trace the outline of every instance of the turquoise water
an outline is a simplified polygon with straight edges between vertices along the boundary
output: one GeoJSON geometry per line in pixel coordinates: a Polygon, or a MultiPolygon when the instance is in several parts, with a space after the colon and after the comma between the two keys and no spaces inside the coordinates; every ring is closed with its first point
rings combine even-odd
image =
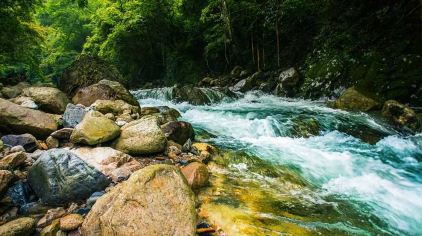
{"type": "MultiPolygon", "coordinates": [[[[181,111],[183,119],[192,123],[199,133],[205,131],[212,135],[206,139],[221,148],[235,151],[233,159],[236,159],[236,153],[250,155],[258,161],[234,161],[227,165],[225,174],[231,179],[230,188],[237,189],[248,179],[271,194],[272,204],[280,204],[273,209],[254,210],[256,214],[277,222],[290,221],[316,234],[367,235],[422,235],[422,134],[410,135],[400,134],[382,121],[370,115],[336,110],[326,107],[323,102],[294,99],[285,99],[257,93],[249,93],[238,99],[230,99],[208,106],[193,106],[186,103],[175,104],[169,101],[169,96],[165,96],[163,90],[156,90],[153,94],[150,90],[135,92],[142,106],[168,105],[181,111]],[[309,138],[301,138],[294,134],[294,119],[316,119],[320,127],[319,134],[309,138]],[[294,178],[302,184],[300,188],[286,189],[286,178],[283,183],[275,184],[275,177],[266,173],[262,168],[273,169],[282,173],[293,173],[294,178]],[[277,203],[277,196],[284,199],[285,195],[294,200],[290,205],[284,202],[277,203]],[[252,166],[258,162],[268,163],[258,168],[252,166]],[[287,217],[278,211],[298,216],[287,217]],[[366,143],[362,140],[372,140],[366,143]]],[[[266,229],[265,223],[259,226],[266,229]]],[[[276,235],[279,231],[270,231],[276,235]]],[[[268,204],[263,200],[262,205],[268,204]]]]}

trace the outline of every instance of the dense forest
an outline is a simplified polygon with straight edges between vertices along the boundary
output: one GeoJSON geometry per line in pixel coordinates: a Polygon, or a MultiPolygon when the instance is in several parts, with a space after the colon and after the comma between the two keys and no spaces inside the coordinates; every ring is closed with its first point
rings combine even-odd
{"type": "Polygon", "coordinates": [[[131,87],[140,87],[148,81],[160,86],[166,85],[196,83],[206,76],[217,77],[228,73],[236,66],[241,66],[251,72],[260,71],[276,71],[292,67],[298,69],[304,78],[301,96],[317,98],[326,95],[339,88],[355,85],[364,89],[370,88],[380,96],[420,105],[422,94],[420,87],[422,70],[421,9],[419,0],[384,1],[296,0],[147,0],[5,0],[0,3],[1,18],[0,59],[0,78],[24,77],[32,81],[58,81],[65,68],[71,64],[80,54],[92,54],[114,64],[131,87]]]}

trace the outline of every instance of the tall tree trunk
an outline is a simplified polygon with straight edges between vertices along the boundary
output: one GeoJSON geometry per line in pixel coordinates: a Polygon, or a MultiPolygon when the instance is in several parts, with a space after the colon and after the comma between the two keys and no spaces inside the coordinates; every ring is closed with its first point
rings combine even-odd
{"type": "Polygon", "coordinates": [[[253,36],[253,32],[251,35],[251,50],[252,54],[253,64],[256,64],[255,57],[254,41],[253,36]]]}

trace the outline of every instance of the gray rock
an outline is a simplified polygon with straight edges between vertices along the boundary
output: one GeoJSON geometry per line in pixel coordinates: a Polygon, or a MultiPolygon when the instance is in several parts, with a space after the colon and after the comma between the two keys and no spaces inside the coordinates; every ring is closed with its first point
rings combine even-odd
{"type": "Polygon", "coordinates": [[[63,126],[66,128],[73,128],[82,121],[82,120],[87,112],[84,106],[82,105],[78,105],[68,104],[65,111],[63,115],[63,126]]]}
{"type": "Polygon", "coordinates": [[[194,139],[194,131],[192,126],[190,123],[182,121],[172,121],[174,122],[169,122],[161,126],[162,131],[163,131],[167,139],[170,140],[174,141],[179,144],[182,145],[189,139],[194,139]]]}
{"type": "Polygon", "coordinates": [[[57,139],[62,140],[69,140],[71,135],[74,130],[73,128],[65,128],[58,130],[52,133],[51,136],[57,139]]]}
{"type": "Polygon", "coordinates": [[[42,202],[51,205],[58,205],[88,198],[93,192],[100,191],[106,188],[110,182],[105,175],[88,164],[71,152],[63,149],[51,149],[42,154],[38,160],[32,166],[28,173],[28,182],[42,202]]]}
{"type": "Polygon", "coordinates": [[[33,135],[29,134],[24,134],[20,135],[7,135],[2,137],[1,139],[5,145],[12,147],[21,145],[25,150],[27,152],[32,152],[36,150],[37,148],[37,140],[33,135]]]}

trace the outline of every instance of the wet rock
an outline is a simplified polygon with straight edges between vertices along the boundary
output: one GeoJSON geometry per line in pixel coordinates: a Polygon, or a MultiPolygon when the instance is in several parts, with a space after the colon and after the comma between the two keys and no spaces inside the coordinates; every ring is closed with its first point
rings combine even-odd
{"type": "Polygon", "coordinates": [[[56,207],[58,208],[49,209],[45,215],[39,220],[37,224],[37,228],[41,228],[45,227],[53,222],[53,221],[58,220],[63,216],[67,213],[66,212],[65,209],[61,207],[56,207]]]}
{"type": "Polygon", "coordinates": [[[31,235],[35,229],[35,220],[31,218],[27,217],[23,217],[9,222],[5,224],[0,226],[0,235],[5,236],[18,236],[31,235]]]}
{"type": "Polygon", "coordinates": [[[214,154],[218,152],[217,148],[209,144],[205,143],[193,143],[192,145],[192,149],[194,149],[200,154],[204,152],[211,153],[209,154],[214,154]]]}
{"type": "Polygon", "coordinates": [[[105,194],[105,192],[103,191],[99,192],[96,192],[94,193],[87,199],[86,204],[88,208],[92,208],[92,207],[99,198],[105,194]]]}
{"type": "Polygon", "coordinates": [[[85,199],[90,196],[93,192],[99,191],[104,189],[108,186],[110,182],[105,175],[91,166],[71,152],[63,149],[52,149],[43,153],[30,169],[28,175],[28,181],[32,188],[43,203],[54,205],[65,204],[69,202],[85,199]]]}
{"type": "Polygon", "coordinates": [[[62,114],[65,110],[67,105],[70,101],[65,94],[56,88],[48,87],[30,87],[23,90],[22,95],[29,97],[38,105],[41,110],[51,113],[58,114],[62,114]]]}
{"type": "Polygon", "coordinates": [[[375,110],[380,108],[380,103],[375,100],[371,98],[366,96],[358,91],[353,87],[352,87],[348,89],[332,104],[334,108],[346,110],[361,111],[368,111],[375,110]]]}
{"type": "Polygon", "coordinates": [[[108,119],[100,113],[95,111],[91,111],[85,115],[84,119],[76,126],[69,140],[73,143],[81,143],[90,145],[94,145],[112,140],[119,136],[120,132],[120,128],[112,121],[108,119]]]}
{"type": "Polygon", "coordinates": [[[10,169],[12,170],[21,165],[26,161],[27,157],[28,156],[24,153],[26,152],[16,152],[7,155],[0,160],[0,169],[10,169]]]}
{"type": "Polygon", "coordinates": [[[74,130],[73,128],[63,128],[61,129],[56,131],[51,134],[51,137],[61,140],[69,140],[71,135],[74,130]]]}
{"type": "Polygon", "coordinates": [[[308,138],[312,136],[318,135],[320,127],[318,122],[315,118],[311,118],[299,117],[292,120],[293,124],[293,136],[296,137],[301,137],[308,138]]]}
{"type": "Polygon", "coordinates": [[[211,102],[208,96],[199,88],[193,86],[187,85],[188,86],[179,87],[175,87],[173,90],[173,99],[178,102],[187,102],[193,105],[199,105],[210,104],[211,102]]]}
{"type": "Polygon", "coordinates": [[[21,152],[25,152],[25,150],[23,146],[19,145],[17,146],[15,146],[10,149],[9,153],[21,152]]]}
{"type": "Polygon", "coordinates": [[[10,101],[23,107],[29,108],[32,109],[36,109],[40,108],[38,106],[32,98],[28,97],[18,96],[20,97],[18,97],[11,99],[10,100],[10,101]]]}
{"type": "Polygon", "coordinates": [[[137,120],[129,123],[123,126],[120,137],[116,141],[115,148],[121,151],[126,153],[135,155],[140,154],[149,154],[163,152],[165,149],[167,140],[164,134],[158,125],[158,119],[153,116],[147,116],[137,120]]]}
{"type": "Polygon", "coordinates": [[[82,121],[82,120],[87,112],[84,106],[82,105],[78,105],[68,104],[65,111],[63,115],[63,126],[66,128],[73,128],[82,121]]]}
{"type": "Polygon", "coordinates": [[[31,202],[26,204],[25,204],[20,207],[19,212],[20,215],[41,215],[46,213],[51,207],[49,206],[47,206],[38,202],[31,202]]]}
{"type": "Polygon", "coordinates": [[[82,216],[78,214],[70,214],[65,216],[60,219],[60,229],[63,231],[71,231],[76,229],[80,227],[82,224],[84,220],[82,216]]]}
{"type": "Polygon", "coordinates": [[[191,139],[190,138],[183,144],[182,149],[183,152],[187,152],[191,151],[192,143],[191,139]]]}
{"type": "Polygon", "coordinates": [[[169,165],[151,165],[134,173],[128,180],[117,186],[100,198],[98,200],[88,214],[82,226],[82,235],[105,235],[114,234],[118,235],[122,234],[127,235],[182,235],[184,236],[195,235],[196,216],[194,195],[183,176],[176,167],[169,165]]]}
{"type": "Polygon", "coordinates": [[[207,166],[201,163],[197,162],[193,162],[183,167],[181,170],[183,174],[187,180],[190,187],[194,190],[196,190],[207,185],[209,180],[209,172],[207,166]]]}
{"type": "Polygon", "coordinates": [[[154,107],[142,107],[141,111],[141,115],[143,116],[150,115],[156,113],[160,113],[160,110],[158,108],[154,107]]]}
{"type": "Polygon", "coordinates": [[[406,127],[413,131],[417,131],[417,128],[418,130],[420,123],[419,125],[418,119],[414,110],[413,110],[409,107],[394,100],[389,100],[384,103],[382,110],[382,115],[388,119],[396,125],[403,127],[406,127]]]}
{"type": "Polygon", "coordinates": [[[60,229],[60,219],[56,219],[49,225],[43,228],[40,233],[40,236],[56,236],[58,232],[60,229]]]}
{"type": "Polygon", "coordinates": [[[15,205],[18,206],[22,206],[29,203],[34,200],[35,200],[35,198],[32,191],[27,182],[21,181],[17,181],[8,189],[7,194],[15,205]]]}
{"type": "Polygon", "coordinates": [[[194,131],[192,126],[190,123],[182,121],[175,121],[173,122],[169,122],[161,126],[162,131],[163,131],[167,139],[170,140],[174,141],[179,144],[182,145],[189,139],[193,140],[194,138],[194,131]]]}
{"type": "Polygon", "coordinates": [[[259,86],[260,83],[263,77],[263,73],[261,72],[257,72],[245,79],[240,80],[239,82],[234,85],[231,89],[231,91],[236,92],[246,92],[251,90],[258,86],[259,86]]]}
{"type": "Polygon", "coordinates": [[[32,152],[36,150],[37,148],[37,140],[33,135],[29,134],[23,134],[21,135],[7,135],[2,137],[1,139],[3,142],[5,144],[11,147],[17,146],[21,145],[20,146],[24,147],[25,151],[30,152],[32,152]]]}
{"type": "Polygon", "coordinates": [[[122,152],[109,147],[99,147],[95,148],[83,147],[82,148],[72,149],[71,151],[83,160],[90,165],[94,167],[108,177],[114,182],[119,182],[125,180],[135,171],[141,168],[141,166],[139,162],[130,156],[122,152]]]}
{"type": "Polygon", "coordinates": [[[48,147],[48,149],[58,148],[60,144],[58,139],[55,138],[51,136],[49,136],[46,140],[46,144],[48,147]]]}
{"type": "Polygon", "coordinates": [[[35,135],[36,137],[43,138],[47,137],[48,135],[57,130],[57,123],[53,116],[49,114],[39,111],[22,107],[18,105],[3,99],[0,99],[0,120],[3,122],[0,122],[0,131],[4,131],[7,133],[16,133],[20,134],[25,133],[29,133],[35,135]]]}
{"type": "Polygon", "coordinates": [[[14,176],[12,172],[7,170],[0,170],[0,196],[6,191],[14,176]]]}

